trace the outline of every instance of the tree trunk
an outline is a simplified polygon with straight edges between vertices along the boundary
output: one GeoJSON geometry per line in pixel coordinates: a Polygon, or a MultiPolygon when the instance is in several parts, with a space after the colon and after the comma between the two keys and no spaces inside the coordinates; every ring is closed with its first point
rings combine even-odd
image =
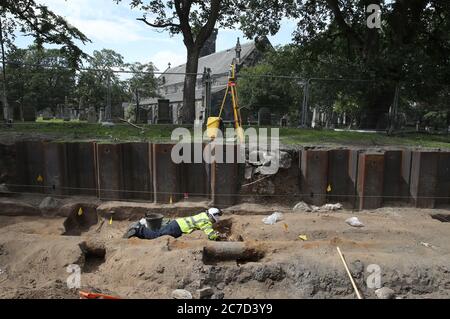
{"type": "Polygon", "coordinates": [[[197,77],[199,54],[199,50],[196,48],[188,48],[187,60],[186,67],[186,73],[184,84],[183,98],[182,119],[181,118],[182,124],[193,124],[195,119],[195,96],[197,77]]]}
{"type": "Polygon", "coordinates": [[[6,67],[5,58],[6,60],[5,52],[3,34],[3,24],[1,18],[0,19],[0,40],[2,64],[2,93],[3,115],[5,121],[6,121],[10,119],[9,112],[9,108],[7,94],[6,73],[6,67]]]}

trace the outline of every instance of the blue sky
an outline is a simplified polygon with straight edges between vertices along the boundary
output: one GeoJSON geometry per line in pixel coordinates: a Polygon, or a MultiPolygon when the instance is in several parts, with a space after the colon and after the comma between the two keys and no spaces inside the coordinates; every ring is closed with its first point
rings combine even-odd
{"type": "MultiPolygon", "coordinates": [[[[93,42],[81,47],[89,55],[95,50],[106,48],[115,50],[124,56],[126,62],[153,62],[162,72],[170,61],[173,66],[185,63],[186,51],[181,36],[170,37],[167,32],[159,32],[136,20],[142,14],[137,10],[131,10],[128,5],[129,1],[124,0],[118,5],[112,0],[38,0],[45,4],[56,13],[64,17],[73,25],[78,28],[90,38],[93,42]]],[[[241,37],[241,43],[248,41],[239,30],[219,30],[217,42],[217,51],[227,49],[233,46],[236,42],[237,37],[241,37]]],[[[290,21],[284,21],[278,34],[269,38],[273,45],[285,44],[290,42],[292,33],[296,25],[290,21]]],[[[25,47],[32,42],[30,38],[18,37],[17,46],[25,47]]]]}

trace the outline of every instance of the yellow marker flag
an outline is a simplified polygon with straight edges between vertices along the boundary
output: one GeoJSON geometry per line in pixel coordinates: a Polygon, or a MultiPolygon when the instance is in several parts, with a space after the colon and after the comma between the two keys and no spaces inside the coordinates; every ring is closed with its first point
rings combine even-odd
{"type": "Polygon", "coordinates": [[[331,192],[332,190],[331,185],[328,185],[327,190],[327,192],[331,192]]]}
{"type": "Polygon", "coordinates": [[[39,174],[37,178],[37,182],[42,183],[43,181],[43,177],[39,174]]]}
{"type": "Polygon", "coordinates": [[[285,231],[286,232],[288,232],[288,224],[284,223],[283,224],[285,231]]]}
{"type": "Polygon", "coordinates": [[[78,211],[78,216],[81,216],[83,214],[83,210],[81,206],[78,211]]]}
{"type": "Polygon", "coordinates": [[[109,225],[112,225],[112,220],[113,222],[112,215],[110,218],[109,225]]]}
{"type": "Polygon", "coordinates": [[[303,241],[307,241],[308,240],[307,235],[299,235],[299,237],[297,237],[303,241]]]}
{"type": "Polygon", "coordinates": [[[173,204],[172,196],[170,196],[170,198],[169,203],[172,204],[173,204]]]}

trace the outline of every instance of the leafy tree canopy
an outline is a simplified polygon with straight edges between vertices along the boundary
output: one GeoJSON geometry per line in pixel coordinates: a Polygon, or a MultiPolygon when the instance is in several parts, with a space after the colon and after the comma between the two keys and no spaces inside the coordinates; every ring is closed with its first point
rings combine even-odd
{"type": "Polygon", "coordinates": [[[16,32],[20,32],[24,35],[33,37],[37,46],[41,46],[45,43],[61,45],[61,52],[70,58],[70,62],[72,66],[77,65],[81,58],[85,55],[75,42],[80,40],[83,44],[90,41],[83,33],[76,28],[72,26],[62,17],[51,11],[47,6],[38,3],[34,0],[3,0],[0,11],[1,29],[4,43],[8,48],[13,48],[16,32]]]}

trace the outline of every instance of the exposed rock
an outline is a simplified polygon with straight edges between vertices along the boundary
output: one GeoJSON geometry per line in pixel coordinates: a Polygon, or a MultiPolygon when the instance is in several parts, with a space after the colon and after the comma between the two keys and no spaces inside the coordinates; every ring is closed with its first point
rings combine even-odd
{"type": "Polygon", "coordinates": [[[290,154],[286,152],[282,151],[280,151],[279,158],[279,167],[285,169],[286,169],[290,168],[292,164],[292,160],[290,154]]]}
{"type": "Polygon", "coordinates": [[[359,278],[363,275],[364,271],[364,263],[359,260],[356,260],[351,263],[351,271],[354,276],[354,277],[359,278]]]}
{"type": "Polygon", "coordinates": [[[255,150],[256,151],[251,151],[249,154],[249,158],[248,162],[253,165],[257,166],[264,165],[264,152],[255,150]]]}
{"type": "Polygon", "coordinates": [[[264,195],[271,195],[275,194],[275,186],[273,182],[267,179],[265,180],[255,184],[255,189],[257,194],[264,195]]]}
{"type": "Polygon", "coordinates": [[[173,291],[172,292],[172,298],[175,299],[193,299],[192,295],[189,291],[182,289],[177,289],[173,291]]]}
{"type": "Polygon", "coordinates": [[[216,293],[213,295],[212,295],[211,299],[224,299],[224,293],[222,292],[218,292],[216,293]]]}
{"type": "Polygon", "coordinates": [[[42,212],[44,214],[53,213],[61,206],[61,202],[58,200],[54,198],[50,197],[45,197],[41,202],[39,206],[39,208],[42,212]]]}
{"type": "Polygon", "coordinates": [[[395,297],[395,292],[391,289],[387,287],[382,287],[382,288],[375,290],[375,292],[376,296],[380,299],[394,299],[395,297]]]}
{"type": "Polygon", "coordinates": [[[298,203],[293,207],[294,212],[295,211],[311,212],[312,210],[312,209],[310,205],[302,201],[298,203]]]}
{"type": "Polygon", "coordinates": [[[333,211],[340,210],[343,208],[343,205],[339,203],[335,203],[337,204],[326,204],[321,207],[321,210],[329,211],[333,211]]]}
{"type": "Polygon", "coordinates": [[[319,212],[334,211],[339,210],[343,208],[343,205],[339,203],[333,204],[326,204],[322,206],[318,206],[310,205],[302,201],[298,203],[293,207],[294,212],[295,211],[312,212],[319,212]]]}
{"type": "Polygon", "coordinates": [[[249,180],[253,178],[254,168],[253,166],[248,165],[247,167],[246,165],[245,172],[245,179],[249,180]]]}
{"type": "Polygon", "coordinates": [[[225,284],[223,283],[218,283],[217,285],[217,289],[222,290],[225,288],[225,284]]]}
{"type": "Polygon", "coordinates": [[[352,218],[348,218],[345,222],[349,225],[353,227],[364,227],[364,224],[356,217],[350,217],[352,218]]]}
{"type": "Polygon", "coordinates": [[[197,292],[196,290],[199,299],[207,299],[211,298],[212,295],[213,297],[214,292],[212,288],[210,287],[204,287],[206,288],[198,289],[197,288],[197,292]]]}

